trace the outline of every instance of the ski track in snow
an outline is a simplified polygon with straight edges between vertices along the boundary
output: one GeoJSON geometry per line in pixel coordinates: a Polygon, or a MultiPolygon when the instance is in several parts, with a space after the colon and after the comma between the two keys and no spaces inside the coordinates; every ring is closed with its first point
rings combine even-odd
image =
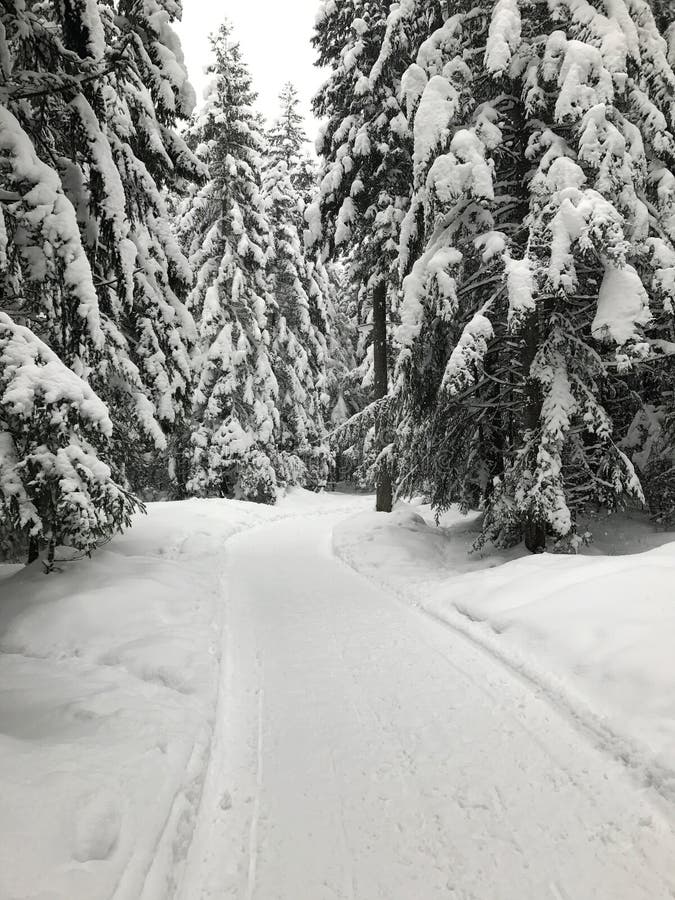
{"type": "Polygon", "coordinates": [[[287,517],[231,537],[224,551],[222,661],[216,723],[197,819],[177,897],[181,900],[380,900],[658,900],[675,897],[675,845],[670,808],[634,782],[622,762],[600,751],[567,715],[488,652],[365,579],[332,555],[331,527],[346,512],[333,506],[329,513],[287,517]]]}

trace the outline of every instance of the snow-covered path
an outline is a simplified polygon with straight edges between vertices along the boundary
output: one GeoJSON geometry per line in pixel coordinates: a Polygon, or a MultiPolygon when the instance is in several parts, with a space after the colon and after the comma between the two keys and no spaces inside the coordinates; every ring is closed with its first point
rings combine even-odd
{"type": "Polygon", "coordinates": [[[222,676],[216,733],[198,820],[179,894],[182,900],[237,898],[244,900],[437,900],[642,900],[675,897],[675,842],[667,813],[658,812],[649,795],[632,783],[620,764],[604,756],[569,721],[499,663],[455,633],[365,581],[331,555],[331,530],[337,515],[287,519],[242,533],[228,541],[222,676]]]}

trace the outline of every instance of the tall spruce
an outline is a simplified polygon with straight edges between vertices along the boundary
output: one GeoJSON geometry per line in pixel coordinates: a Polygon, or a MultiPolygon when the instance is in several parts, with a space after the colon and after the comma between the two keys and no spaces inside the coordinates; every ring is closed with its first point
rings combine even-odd
{"type": "Polygon", "coordinates": [[[393,463],[386,415],[389,386],[388,340],[387,318],[396,305],[398,285],[398,238],[411,187],[410,131],[406,113],[399,100],[399,81],[409,62],[407,41],[402,40],[409,5],[369,0],[329,0],[320,7],[313,44],[319,52],[319,64],[331,68],[331,75],[314,102],[317,115],[327,121],[317,146],[324,160],[318,198],[307,211],[309,241],[331,254],[343,252],[350,262],[366,300],[367,316],[372,324],[370,385],[374,402],[369,420],[377,433],[370,445],[376,449],[374,466],[377,483],[377,509],[391,510],[393,463]]]}
{"type": "Polygon", "coordinates": [[[266,502],[275,502],[278,470],[277,438],[280,422],[277,404],[279,389],[272,367],[272,342],[269,327],[279,312],[269,292],[267,270],[271,241],[267,211],[261,189],[262,155],[264,144],[260,123],[252,108],[255,98],[249,73],[227,22],[211,39],[214,60],[207,71],[211,77],[207,98],[192,127],[190,140],[198,145],[198,153],[208,167],[210,177],[205,186],[185,203],[177,227],[196,277],[188,304],[198,324],[199,348],[189,491],[205,496],[232,496],[266,502]]]}
{"type": "Polygon", "coordinates": [[[322,266],[306,258],[303,243],[305,197],[310,193],[313,177],[312,166],[304,151],[307,141],[296,91],[288,84],[280,94],[281,114],[269,132],[263,183],[263,192],[271,229],[272,244],[268,265],[269,287],[275,302],[272,327],[273,366],[279,385],[280,432],[278,441],[285,481],[315,488],[325,485],[329,474],[330,452],[326,442],[325,414],[328,408],[327,381],[328,354],[326,336],[329,328],[328,311],[322,266]]]}
{"type": "Polygon", "coordinates": [[[92,273],[99,312],[101,334],[97,351],[83,364],[77,334],[69,334],[78,315],[75,305],[66,305],[48,289],[25,268],[16,312],[74,371],[84,375],[108,406],[113,421],[112,454],[117,473],[140,487],[147,477],[146,454],[166,451],[167,439],[189,404],[190,376],[189,358],[195,330],[184,303],[192,275],[170,232],[161,189],[178,177],[199,178],[205,173],[176,130],[177,121],[190,113],[193,100],[172,20],[180,13],[180,3],[155,0],[145,3],[62,0],[54,4],[21,3],[3,17],[8,75],[0,90],[6,105],[35,146],[36,152],[57,174],[64,193],[76,213],[82,247],[92,273]]]}
{"type": "Polygon", "coordinates": [[[551,6],[500,0],[481,4],[458,2],[449,16],[440,5],[417,3],[417,17],[429,30],[402,82],[401,99],[410,115],[414,133],[414,196],[402,240],[402,266],[405,274],[397,390],[402,409],[403,478],[407,490],[430,489],[437,509],[457,500],[466,506],[485,505],[483,538],[509,542],[524,536],[529,550],[543,550],[548,535],[567,545],[576,543],[576,523],[582,511],[642,501],[643,490],[625,443],[630,417],[620,410],[622,398],[643,405],[649,373],[661,372],[661,386],[673,382],[666,335],[672,335],[675,290],[673,244],[675,145],[672,116],[675,79],[647,2],[604,4],[558,2],[551,6]]]}
{"type": "Polygon", "coordinates": [[[191,275],[170,234],[159,188],[178,172],[198,178],[200,168],[176,132],[176,120],[190,111],[191,94],[171,20],[181,12],[179,3],[103,3],[92,0],[60,0],[56,4],[5,2],[0,13],[0,144],[4,182],[0,194],[0,273],[3,317],[2,474],[2,505],[14,530],[31,543],[31,556],[39,543],[71,542],[85,548],[128,522],[135,501],[114,482],[131,479],[140,487],[145,451],[166,448],[168,432],[183,413],[189,392],[189,351],[193,327],[181,299],[191,275]],[[107,406],[106,418],[94,409],[101,399],[107,406]]]}

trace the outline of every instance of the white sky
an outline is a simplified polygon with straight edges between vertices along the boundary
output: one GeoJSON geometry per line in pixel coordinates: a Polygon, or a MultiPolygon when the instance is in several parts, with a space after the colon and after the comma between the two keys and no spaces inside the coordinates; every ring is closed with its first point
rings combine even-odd
{"type": "Polygon", "coordinates": [[[218,0],[183,0],[183,21],[175,26],[181,38],[190,77],[200,101],[206,80],[203,71],[209,60],[210,50],[208,35],[217,29],[226,16],[231,21],[234,29],[233,37],[240,42],[243,56],[251,71],[254,87],[258,93],[258,108],[269,120],[277,116],[279,90],[286,81],[294,82],[301,98],[303,111],[307,119],[307,134],[313,142],[318,126],[311,115],[310,100],[326,76],[313,65],[316,55],[310,43],[317,8],[318,0],[218,0]]]}

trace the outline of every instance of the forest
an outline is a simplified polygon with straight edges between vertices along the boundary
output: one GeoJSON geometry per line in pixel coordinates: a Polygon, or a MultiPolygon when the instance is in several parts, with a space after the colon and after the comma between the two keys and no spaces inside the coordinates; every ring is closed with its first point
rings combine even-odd
{"type": "Polygon", "coordinates": [[[268,124],[255,109],[256,90],[229,22],[213,34],[208,91],[197,103],[173,25],[181,14],[180,0],[2,0],[0,13],[0,551],[5,559],[41,560],[48,571],[60,545],[88,554],[127,526],[148,500],[227,497],[271,504],[290,485],[320,491],[342,481],[377,490],[377,510],[388,512],[397,498],[424,496],[439,515],[454,505],[483,513],[475,545],[573,551],[590,538],[587,515],[642,508],[660,525],[672,523],[675,506],[675,12],[672,0],[526,1],[322,0],[312,43],[328,78],[313,102],[322,129],[315,150],[308,144],[295,86],[280,83],[278,118],[268,124]]]}

